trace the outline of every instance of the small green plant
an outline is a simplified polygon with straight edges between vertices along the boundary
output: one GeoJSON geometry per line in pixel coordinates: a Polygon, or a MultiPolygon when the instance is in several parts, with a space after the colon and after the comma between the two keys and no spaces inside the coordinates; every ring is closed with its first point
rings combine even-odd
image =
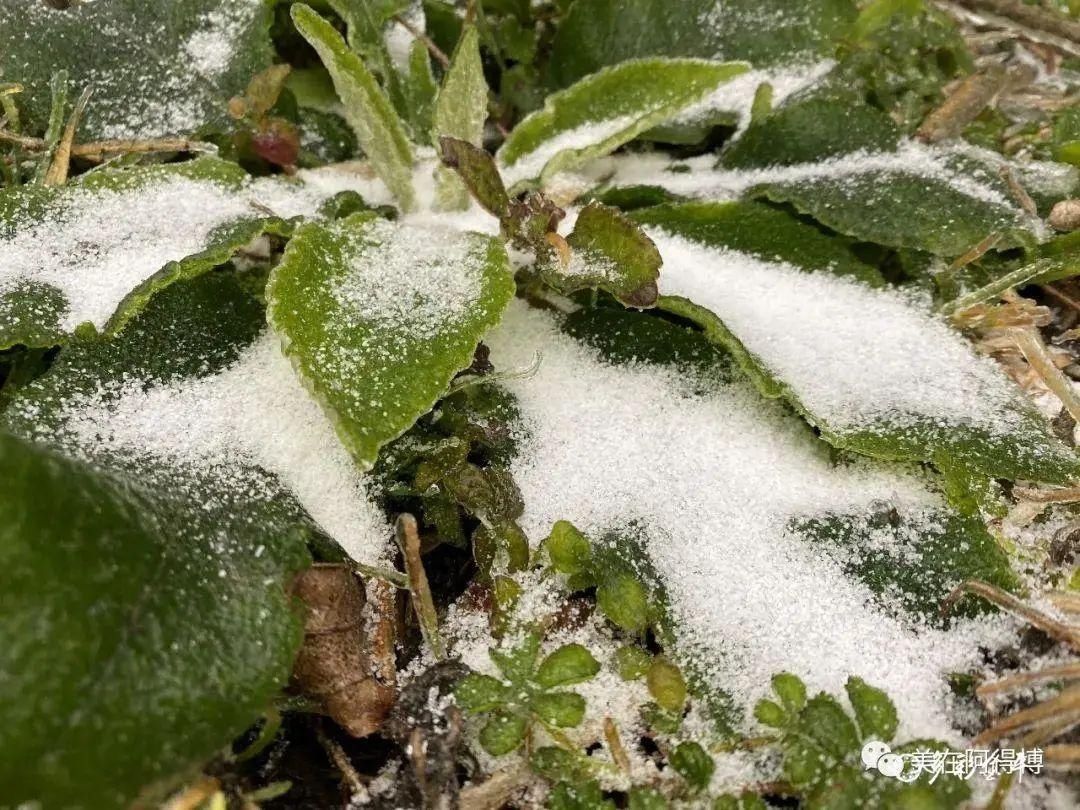
{"type": "Polygon", "coordinates": [[[491,754],[497,756],[512,752],[522,745],[535,721],[557,734],[557,729],[577,727],[585,715],[586,701],[580,694],[561,688],[589,680],[599,671],[600,665],[586,648],[576,643],[563,645],[540,661],[541,636],[536,632],[529,632],[517,647],[507,650],[491,649],[488,653],[502,675],[502,679],[479,673],[471,673],[460,681],[454,692],[458,704],[469,713],[488,716],[479,736],[481,745],[491,754]]]}
{"type": "MultiPolygon", "coordinates": [[[[884,776],[875,770],[866,769],[860,759],[864,744],[870,741],[892,742],[899,724],[895,706],[885,693],[856,677],[848,678],[846,692],[854,714],[853,719],[835,698],[823,692],[808,699],[803,681],[789,673],[780,673],[771,680],[777,700],[762,699],[753,712],[760,723],[778,730],[783,776],[801,795],[809,808],[842,807],[907,807],[956,808],[971,795],[968,785],[955,776],[941,775],[931,782],[926,776],[910,782],[884,776]]],[[[918,750],[948,750],[944,744],[931,740],[914,740],[892,749],[896,753],[918,750]]]]}
{"type": "Polygon", "coordinates": [[[595,587],[597,606],[606,617],[623,630],[642,634],[652,621],[653,613],[645,586],[625,565],[620,565],[608,555],[600,559],[587,538],[568,521],[559,521],[554,524],[545,544],[552,568],[557,572],[568,576],[567,586],[573,591],[587,590],[595,587]]]}

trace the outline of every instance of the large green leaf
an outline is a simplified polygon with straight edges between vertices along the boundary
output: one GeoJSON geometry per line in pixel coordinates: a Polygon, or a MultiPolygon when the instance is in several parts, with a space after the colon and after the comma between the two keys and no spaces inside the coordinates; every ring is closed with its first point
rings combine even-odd
{"type": "Polygon", "coordinates": [[[577,0],[558,30],[550,63],[550,72],[555,85],[566,86],[606,66],[636,58],[662,56],[751,61],[756,67],[831,55],[837,41],[855,17],[855,4],[849,0],[810,0],[798,3],[778,0],[577,0]]]}
{"type": "MultiPolygon", "coordinates": [[[[170,286],[116,339],[74,339],[45,376],[20,389],[1,418],[0,469],[5,485],[0,496],[0,666],[6,674],[0,686],[0,777],[6,802],[38,801],[45,807],[123,807],[151,783],[165,784],[216,753],[264,711],[285,682],[301,638],[301,622],[285,593],[292,574],[307,563],[306,541],[314,526],[275,477],[255,466],[172,458],[123,442],[132,429],[122,416],[124,396],[163,397],[187,379],[227,369],[264,328],[261,307],[231,275],[215,274],[170,286]]],[[[161,418],[148,433],[157,444],[212,446],[216,438],[161,418]]],[[[146,416],[146,410],[128,410],[128,418],[146,416]]]]}
{"type": "Polygon", "coordinates": [[[719,245],[756,256],[766,260],[791,262],[807,269],[825,270],[838,275],[856,278],[873,286],[880,286],[884,281],[876,269],[858,259],[844,239],[827,235],[784,211],[755,201],[716,203],[692,203],[661,205],[632,212],[630,218],[645,226],[667,229],[694,240],[719,245]]]}
{"type": "Polygon", "coordinates": [[[471,363],[475,348],[485,331],[496,323],[515,290],[506,253],[500,241],[476,234],[397,224],[362,214],[328,225],[306,225],[297,230],[268,285],[269,318],[301,374],[336,421],[340,436],[362,466],[371,466],[381,445],[403,433],[444,394],[453,376],[471,363]]]}
{"type": "MultiPolygon", "coordinates": [[[[434,115],[434,141],[438,143],[440,137],[445,136],[462,140],[478,147],[482,146],[483,127],[487,117],[488,89],[484,76],[479,45],[479,35],[475,27],[467,26],[458,42],[438,95],[434,115]]],[[[467,208],[469,201],[469,194],[463,183],[448,167],[440,166],[436,169],[439,200],[443,208],[467,208]]]]}
{"type": "Polygon", "coordinates": [[[124,170],[106,170],[84,175],[79,182],[60,187],[21,186],[0,191],[0,349],[18,343],[41,346],[54,344],[86,321],[99,329],[115,331],[143,307],[152,294],[181,278],[189,278],[228,261],[234,253],[264,231],[286,232],[286,222],[259,214],[244,192],[245,173],[237,166],[210,157],[189,162],[124,170]]]}
{"type": "Polygon", "coordinates": [[[412,148],[402,122],[383,90],[358,55],[348,48],[343,38],[329,22],[307,5],[298,3],[291,8],[293,23],[316,51],[329,72],[343,105],[343,114],[355,132],[358,141],[377,173],[394,195],[402,209],[411,210],[416,204],[412,183],[412,148]]]}
{"type": "Polygon", "coordinates": [[[696,59],[649,59],[628,62],[600,71],[547,98],[544,107],[530,115],[517,125],[498,152],[498,158],[508,187],[547,177],[613,151],[648,129],[668,119],[701,99],[721,84],[745,71],[746,65],[719,63],[696,59]]]}
{"type": "Polygon", "coordinates": [[[76,88],[93,88],[93,96],[82,120],[81,131],[86,138],[112,137],[132,138],[191,133],[208,124],[225,122],[228,98],[243,91],[249,79],[271,62],[269,4],[256,0],[105,0],[71,3],[62,10],[49,3],[0,0],[0,71],[5,81],[19,81],[26,87],[19,100],[33,129],[44,129],[50,110],[49,80],[56,71],[66,70],[76,88]]]}
{"type": "Polygon", "coordinates": [[[881,458],[934,461],[943,469],[1002,478],[1068,482],[1080,476],[1080,458],[1053,437],[1043,419],[991,361],[977,357],[957,333],[900,293],[833,276],[828,270],[804,273],[791,254],[781,254],[788,262],[763,261],[739,250],[743,245],[721,228],[702,227],[702,206],[690,206],[685,221],[679,221],[679,205],[666,208],[658,226],[649,230],[665,259],[659,307],[701,324],[708,336],[729,350],[765,396],[786,398],[834,445],[881,458]]]}

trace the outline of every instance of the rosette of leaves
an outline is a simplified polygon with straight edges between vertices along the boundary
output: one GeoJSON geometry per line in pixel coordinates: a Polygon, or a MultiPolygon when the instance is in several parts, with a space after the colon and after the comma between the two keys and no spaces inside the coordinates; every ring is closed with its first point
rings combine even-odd
{"type": "Polygon", "coordinates": [[[567,521],[558,521],[553,526],[550,534],[543,543],[555,572],[567,575],[567,587],[572,591],[596,590],[597,606],[606,617],[623,630],[633,633],[643,633],[657,617],[657,608],[650,603],[649,591],[628,562],[631,556],[605,551],[604,547],[592,544],[577,528],[567,521]]]}
{"type": "Polygon", "coordinates": [[[578,727],[584,717],[587,702],[581,695],[563,688],[592,679],[601,666],[586,648],[577,643],[565,644],[540,660],[541,635],[531,630],[517,646],[509,649],[490,649],[489,655],[501,674],[501,678],[474,672],[461,679],[454,692],[458,705],[471,714],[485,716],[479,736],[480,743],[491,755],[500,756],[516,750],[525,740],[533,724],[537,722],[550,729],[578,727]]]}
{"type": "MultiPolygon", "coordinates": [[[[823,692],[808,699],[805,684],[789,672],[773,676],[772,685],[777,700],[763,699],[756,705],[754,713],[758,721],[777,730],[782,757],[782,776],[796,789],[808,808],[867,807],[900,807],[955,808],[970,797],[970,788],[963,780],[951,775],[941,775],[932,781],[926,775],[908,783],[865,768],[860,758],[863,745],[871,739],[891,744],[897,730],[898,718],[895,706],[885,693],[856,677],[848,678],[845,688],[854,716],[849,715],[836,699],[823,692]]],[[[944,744],[933,740],[913,740],[893,748],[895,754],[918,750],[948,750],[944,744]]]]}

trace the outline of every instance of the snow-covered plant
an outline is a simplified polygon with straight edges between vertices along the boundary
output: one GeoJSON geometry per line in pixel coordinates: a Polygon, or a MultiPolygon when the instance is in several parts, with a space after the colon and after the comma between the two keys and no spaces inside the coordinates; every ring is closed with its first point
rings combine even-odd
{"type": "MultiPolygon", "coordinates": [[[[1032,616],[1009,592],[1076,586],[1077,423],[1080,146],[1075,4],[931,3],[927,0],[319,0],[0,0],[0,806],[60,808],[268,806],[339,803],[341,783],[365,807],[670,807],[958,807],[972,792],[960,778],[901,780],[863,768],[862,746],[906,739],[897,752],[964,746],[980,729],[980,678],[1009,675],[1045,651],[978,599],[945,617],[941,601],[957,587],[1032,616]],[[998,11],[989,18],[956,11],[959,5],[998,11]]],[[[1075,762],[1075,750],[1051,742],[1072,726],[1022,723],[1009,743],[1046,742],[1048,761],[1075,762]]],[[[1072,625],[1037,612],[1038,628],[1075,643],[1072,625]]],[[[1029,774],[1018,791],[1059,789],[1029,774]]]]}

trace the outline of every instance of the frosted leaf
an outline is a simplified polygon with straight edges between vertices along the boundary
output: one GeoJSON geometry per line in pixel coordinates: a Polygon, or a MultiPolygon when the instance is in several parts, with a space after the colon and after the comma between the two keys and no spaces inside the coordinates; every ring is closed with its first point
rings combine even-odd
{"type": "Polygon", "coordinates": [[[514,290],[505,249],[497,239],[432,225],[400,225],[362,214],[326,226],[310,224],[299,229],[273,272],[267,292],[270,322],[285,344],[286,350],[337,424],[340,437],[364,467],[374,462],[379,446],[401,434],[443,394],[455,374],[471,363],[474,349],[486,330],[495,324],[514,290]]]}
{"type": "Polygon", "coordinates": [[[206,125],[225,122],[227,99],[243,91],[251,77],[271,62],[269,30],[271,15],[269,6],[259,0],[106,0],[74,3],[60,10],[46,3],[3,0],[0,5],[0,64],[5,80],[22,82],[27,88],[19,99],[26,102],[31,123],[42,130],[49,113],[49,78],[58,70],[66,70],[76,88],[91,87],[94,94],[80,126],[84,138],[143,138],[192,133],[206,125]]]}
{"type": "Polygon", "coordinates": [[[266,216],[267,209],[280,217],[314,216],[323,201],[339,191],[368,188],[363,179],[337,172],[303,172],[296,182],[269,177],[252,181],[236,166],[209,157],[186,163],[88,174],[78,182],[58,188],[21,187],[0,191],[0,347],[18,342],[48,346],[87,321],[99,330],[119,328],[157,290],[179,278],[190,277],[229,260],[232,255],[265,230],[284,232],[286,222],[266,216]]]}
{"type": "Polygon", "coordinates": [[[548,96],[542,109],[531,114],[518,124],[499,150],[497,158],[507,188],[547,177],[613,151],[646,130],[671,118],[687,107],[700,101],[720,85],[745,71],[746,65],[717,63],[690,59],[655,59],[629,62],[598,72],[561,91],[548,96]]]}
{"type": "Polygon", "coordinates": [[[992,477],[1068,481],[1080,471],[1079,459],[1050,435],[1047,425],[990,359],[978,357],[960,335],[928,311],[928,304],[891,289],[872,289],[859,282],[823,271],[809,273],[788,263],[764,261],[717,244],[684,238],[674,218],[665,225],[672,230],[647,228],[665,258],[660,280],[662,294],[679,298],[661,305],[701,321],[714,337],[733,350],[769,396],[786,396],[837,445],[888,458],[912,458],[976,470],[992,477]],[[680,298],[706,309],[718,323],[682,304],[680,298]]]}

